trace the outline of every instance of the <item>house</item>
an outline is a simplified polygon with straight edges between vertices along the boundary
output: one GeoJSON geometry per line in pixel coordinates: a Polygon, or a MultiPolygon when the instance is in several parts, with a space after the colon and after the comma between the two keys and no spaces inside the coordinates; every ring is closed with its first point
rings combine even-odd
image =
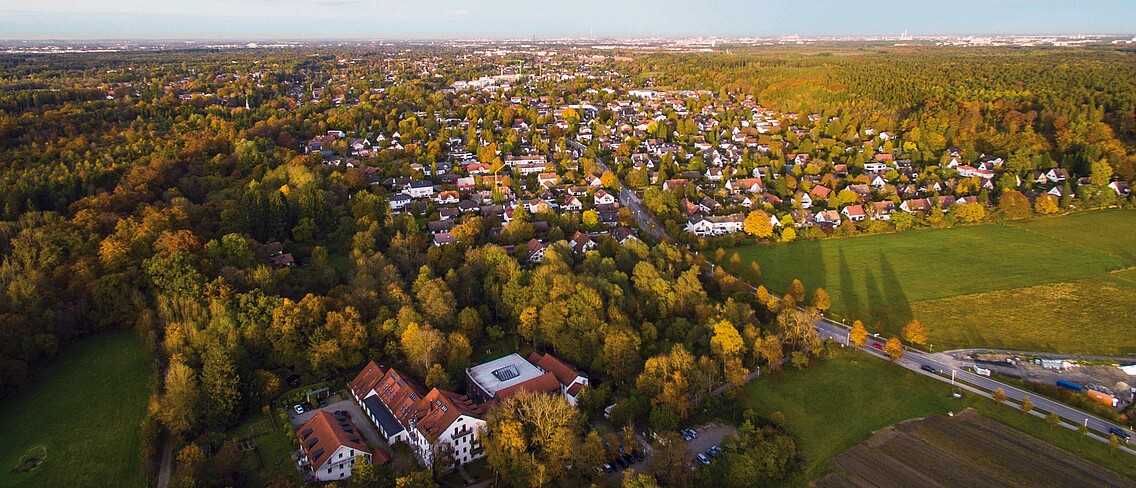
{"type": "Polygon", "coordinates": [[[900,205],[900,209],[908,213],[914,214],[920,212],[927,212],[931,207],[930,199],[922,198],[919,199],[912,199],[903,201],[900,205]]]}
{"type": "Polygon", "coordinates": [[[1067,170],[1060,168],[1054,168],[1045,173],[1045,177],[1048,182],[1053,184],[1065,182],[1069,177],[1067,170]]]}
{"type": "Polygon", "coordinates": [[[874,174],[882,172],[887,171],[888,167],[886,163],[876,161],[872,162],[868,162],[864,163],[864,173],[869,173],[874,174]]]}
{"type": "Polygon", "coordinates": [[[746,178],[742,179],[730,180],[726,183],[726,187],[730,192],[735,193],[745,192],[752,193],[760,193],[764,190],[761,178],[746,178]]]}
{"type": "Polygon", "coordinates": [[[433,235],[433,245],[439,247],[440,247],[446,244],[451,244],[457,242],[457,238],[453,236],[450,232],[446,231],[433,235]]]}
{"type": "Polygon", "coordinates": [[[609,205],[614,204],[616,200],[615,196],[607,192],[606,190],[600,189],[594,195],[594,205],[609,205]]]}
{"type": "Polygon", "coordinates": [[[281,255],[270,256],[270,263],[275,266],[289,267],[293,265],[295,261],[293,257],[290,253],[279,254],[281,255]]]}
{"type": "Polygon", "coordinates": [[[561,207],[563,210],[571,212],[578,212],[583,210],[583,205],[579,198],[573,195],[567,195],[565,198],[561,207]]]}
{"type": "Polygon", "coordinates": [[[814,200],[827,200],[831,194],[832,190],[822,185],[816,185],[811,189],[809,193],[814,200]]]}
{"type": "Polygon", "coordinates": [[[389,444],[403,442],[409,445],[420,462],[427,467],[432,467],[437,453],[446,451],[460,465],[484,456],[478,435],[486,428],[483,410],[466,396],[435,388],[428,391],[411,378],[393,368],[386,368],[370,361],[349,385],[353,396],[370,421],[374,423],[389,444]]]}
{"type": "Polygon", "coordinates": [[[466,369],[467,390],[473,400],[481,403],[504,400],[523,392],[560,394],[560,384],[555,375],[542,370],[518,354],[515,353],[466,369]]]}
{"type": "Polygon", "coordinates": [[[434,193],[434,188],[432,182],[428,181],[411,181],[403,188],[403,192],[413,198],[431,197],[434,193]]]}
{"type": "Polygon", "coordinates": [[[573,367],[550,354],[542,354],[533,351],[528,357],[528,361],[544,372],[553,374],[559,384],[560,393],[568,403],[574,406],[578,405],[578,396],[582,388],[589,385],[588,377],[573,367]]]}
{"type": "Polygon", "coordinates": [[[472,398],[481,403],[510,398],[524,391],[550,393],[563,396],[574,407],[577,403],[577,396],[582,387],[590,385],[586,375],[552,355],[534,352],[526,358],[515,353],[466,369],[467,388],[472,398]]]}
{"type": "Polygon", "coordinates": [[[596,249],[597,245],[587,234],[577,231],[571,238],[569,242],[570,247],[572,247],[577,254],[583,254],[588,251],[596,249]]]}
{"type": "Polygon", "coordinates": [[[457,218],[461,213],[458,209],[454,208],[439,208],[439,219],[443,221],[448,221],[457,218]]]}
{"type": "Polygon", "coordinates": [[[860,205],[850,205],[842,208],[841,214],[848,218],[850,220],[857,222],[865,220],[867,216],[862,206],[860,205]]]}
{"type": "Polygon", "coordinates": [[[390,206],[392,210],[397,211],[402,210],[406,206],[412,202],[411,196],[405,193],[399,193],[391,196],[389,202],[390,206]]]}
{"type": "Polygon", "coordinates": [[[556,174],[558,173],[551,172],[543,172],[538,175],[537,179],[538,185],[543,186],[557,185],[560,181],[560,177],[556,174]]]}
{"type": "Polygon", "coordinates": [[[446,190],[438,193],[434,198],[435,202],[440,205],[444,205],[457,204],[460,200],[460,195],[457,191],[451,190],[446,190]]]}
{"type": "Polygon", "coordinates": [[[381,460],[380,465],[390,461],[389,456],[381,451],[373,454],[362,440],[351,420],[341,413],[336,414],[318,409],[313,416],[299,428],[296,434],[301,446],[302,456],[299,461],[300,467],[307,470],[319,481],[331,481],[349,478],[356,458],[362,458],[368,463],[374,460],[381,460]]]}
{"type": "Polygon", "coordinates": [[[461,177],[457,179],[456,184],[459,191],[471,190],[475,187],[476,181],[472,176],[467,176],[465,177],[461,177]]]}
{"type": "Polygon", "coordinates": [[[824,224],[839,225],[841,221],[840,213],[835,210],[822,210],[824,211],[817,212],[814,217],[815,223],[820,224],[824,224]]]}
{"type": "Polygon", "coordinates": [[[719,202],[708,196],[700,200],[698,207],[702,212],[707,213],[713,213],[719,210],[721,210],[722,206],[719,202]]]}
{"type": "Polygon", "coordinates": [[[438,220],[436,221],[431,221],[427,222],[427,229],[431,234],[435,235],[448,232],[452,229],[454,225],[453,221],[447,220],[438,220]]]}
{"type": "Polygon", "coordinates": [[[806,209],[811,207],[813,203],[812,197],[807,193],[802,192],[798,191],[794,198],[799,199],[800,207],[806,209]]]}
{"type": "Polygon", "coordinates": [[[889,221],[895,210],[895,204],[890,201],[872,202],[873,216],[871,217],[875,220],[889,221]]]}
{"type": "Polygon", "coordinates": [[[622,245],[633,239],[638,240],[638,238],[634,235],[632,230],[624,226],[621,226],[610,231],[609,234],[614,240],[622,245]]]}
{"type": "Polygon", "coordinates": [[[723,176],[723,172],[721,168],[716,167],[712,167],[707,169],[704,176],[711,181],[716,182],[721,180],[723,176]]]}
{"type": "Polygon", "coordinates": [[[533,238],[524,246],[526,258],[529,263],[540,263],[543,259],[546,248],[547,250],[547,245],[540,242],[537,239],[533,238]]]}
{"type": "Polygon", "coordinates": [[[743,227],[744,217],[741,213],[724,216],[710,216],[696,215],[689,220],[685,228],[686,232],[692,233],[698,236],[709,236],[724,235],[739,232],[743,227]]]}
{"type": "Polygon", "coordinates": [[[887,187],[888,183],[884,177],[880,175],[876,175],[871,179],[870,186],[877,191],[882,191],[887,187]]]}
{"type": "Polygon", "coordinates": [[[1131,193],[1131,189],[1129,183],[1125,181],[1113,181],[1107,186],[1114,190],[1119,196],[1124,197],[1128,197],[1131,193]]]}
{"type": "Polygon", "coordinates": [[[674,191],[679,192],[683,190],[689,184],[688,180],[684,179],[671,179],[664,181],[662,187],[663,191],[674,191]]]}

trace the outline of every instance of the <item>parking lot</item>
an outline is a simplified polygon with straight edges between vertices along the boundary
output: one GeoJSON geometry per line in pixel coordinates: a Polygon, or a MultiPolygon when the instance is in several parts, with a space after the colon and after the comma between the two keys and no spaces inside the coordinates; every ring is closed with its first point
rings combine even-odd
{"type": "Polygon", "coordinates": [[[728,435],[733,435],[737,433],[737,428],[733,426],[714,422],[713,422],[694,427],[699,436],[687,442],[687,447],[692,460],[699,452],[704,452],[713,446],[718,445],[720,446],[723,439],[728,435]]]}

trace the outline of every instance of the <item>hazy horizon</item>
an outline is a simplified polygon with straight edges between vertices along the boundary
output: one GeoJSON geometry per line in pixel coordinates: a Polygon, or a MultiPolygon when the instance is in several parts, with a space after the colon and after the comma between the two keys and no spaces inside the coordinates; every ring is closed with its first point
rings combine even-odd
{"type": "Polygon", "coordinates": [[[72,0],[43,0],[34,4],[9,0],[0,0],[0,40],[135,40],[400,39],[612,37],[680,37],[703,36],[743,37],[814,36],[894,36],[906,31],[913,36],[1136,34],[1136,2],[1117,0],[1062,1],[1058,0],[961,0],[954,3],[883,0],[862,3],[833,0],[794,2],[787,0],[707,0],[691,5],[673,0],[638,0],[618,1],[586,0],[561,2],[502,0],[461,1],[441,0],[249,0],[238,3],[210,0],[150,2],[143,0],[100,0],[82,3],[72,0]]]}

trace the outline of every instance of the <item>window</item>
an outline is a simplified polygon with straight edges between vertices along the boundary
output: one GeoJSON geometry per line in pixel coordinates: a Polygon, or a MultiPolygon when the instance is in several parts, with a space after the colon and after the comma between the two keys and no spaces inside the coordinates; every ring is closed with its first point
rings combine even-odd
{"type": "Polygon", "coordinates": [[[332,471],[332,467],[329,466],[327,470],[328,473],[330,474],[332,471]]]}
{"type": "Polygon", "coordinates": [[[352,449],[350,449],[350,456],[353,457],[355,456],[354,450],[352,449]]]}

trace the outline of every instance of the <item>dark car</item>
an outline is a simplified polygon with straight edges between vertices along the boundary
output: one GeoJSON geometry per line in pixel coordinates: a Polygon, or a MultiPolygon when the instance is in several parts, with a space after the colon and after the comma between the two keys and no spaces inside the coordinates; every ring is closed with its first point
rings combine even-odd
{"type": "Polygon", "coordinates": [[[642,453],[636,449],[632,451],[631,455],[634,457],[637,462],[641,462],[644,461],[644,457],[642,453]]]}
{"type": "Polygon", "coordinates": [[[634,464],[637,462],[635,458],[631,455],[630,454],[626,454],[620,457],[620,459],[624,460],[629,466],[634,464]]]}
{"type": "Polygon", "coordinates": [[[1124,430],[1120,428],[1114,427],[1109,428],[1109,433],[1115,435],[1123,442],[1127,443],[1130,438],[1130,434],[1124,430]]]}
{"type": "Polygon", "coordinates": [[[614,463],[620,470],[625,469],[630,465],[621,457],[616,459],[614,463]]]}
{"type": "Polygon", "coordinates": [[[931,373],[937,373],[937,369],[932,366],[924,364],[921,367],[922,370],[927,371],[931,373]]]}
{"type": "Polygon", "coordinates": [[[326,399],[324,398],[320,398],[319,400],[318,398],[318,403],[319,407],[324,408],[322,407],[327,407],[328,404],[326,399]]]}

